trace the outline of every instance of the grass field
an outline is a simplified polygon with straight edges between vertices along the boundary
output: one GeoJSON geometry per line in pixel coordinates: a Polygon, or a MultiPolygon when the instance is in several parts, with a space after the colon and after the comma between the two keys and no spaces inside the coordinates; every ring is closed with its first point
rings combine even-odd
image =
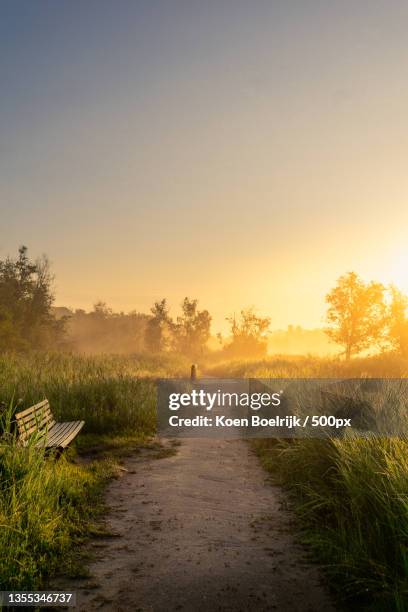
{"type": "Polygon", "coordinates": [[[19,402],[22,407],[27,407],[45,398],[49,399],[53,411],[58,418],[66,420],[82,419],[86,421],[85,433],[100,434],[142,434],[151,435],[155,429],[155,378],[187,375],[189,371],[189,363],[177,356],[150,357],[146,356],[100,356],[86,357],[73,354],[38,353],[26,356],[0,356],[0,400],[7,404],[19,402]]]}
{"type": "Polygon", "coordinates": [[[47,396],[54,412],[60,419],[85,419],[86,425],[78,440],[80,448],[102,446],[113,454],[120,448],[143,442],[155,432],[155,377],[185,375],[189,368],[182,359],[174,357],[83,357],[72,355],[40,353],[22,357],[13,355],[0,357],[0,399],[3,403],[0,431],[4,433],[0,441],[0,584],[0,590],[35,589],[57,569],[61,570],[64,558],[64,571],[76,572],[77,558],[72,552],[74,543],[92,531],[94,519],[100,508],[100,492],[104,484],[115,472],[117,465],[113,459],[98,460],[86,465],[75,460],[75,451],[70,449],[67,456],[55,461],[37,449],[20,447],[11,433],[11,413],[18,407],[25,408],[47,396]]]}
{"type": "MultiPolygon", "coordinates": [[[[404,440],[359,439],[339,440],[258,441],[255,445],[265,467],[291,492],[294,505],[300,516],[306,540],[323,563],[342,597],[350,602],[358,596],[368,607],[375,601],[374,609],[406,610],[408,598],[408,443],[404,440]]],[[[95,515],[100,507],[101,491],[107,479],[115,473],[115,460],[105,458],[86,465],[75,459],[75,449],[57,462],[46,458],[41,452],[19,448],[8,434],[0,443],[0,567],[0,589],[37,588],[61,565],[61,557],[66,559],[64,571],[76,572],[77,559],[72,553],[73,544],[92,532],[95,515]]],[[[84,357],[60,354],[38,354],[24,357],[0,356],[0,398],[8,407],[11,403],[26,407],[46,396],[59,419],[80,418],[86,420],[86,428],[79,438],[79,448],[98,445],[115,449],[132,441],[145,442],[155,431],[155,378],[170,376],[187,376],[190,366],[186,360],[174,356],[84,357]]],[[[408,364],[395,356],[380,356],[349,362],[308,357],[273,357],[260,361],[207,364],[205,373],[215,376],[256,377],[345,377],[374,376],[394,377],[407,376],[408,364]]],[[[3,422],[2,431],[9,429],[7,423],[3,422]]]]}
{"type": "Polygon", "coordinates": [[[208,364],[206,371],[209,375],[220,377],[246,378],[250,377],[263,378],[331,378],[335,377],[356,378],[364,377],[393,378],[408,377],[408,360],[393,354],[380,354],[365,358],[356,358],[348,362],[337,358],[316,357],[311,355],[300,356],[277,355],[258,360],[241,360],[208,364]]]}
{"type": "Polygon", "coordinates": [[[0,447],[0,590],[35,589],[44,584],[47,577],[59,570],[73,575],[81,571],[80,559],[75,555],[73,544],[92,532],[93,521],[101,508],[100,493],[105,482],[115,474],[116,465],[107,459],[95,462],[86,467],[74,463],[63,457],[57,462],[44,456],[43,452],[32,448],[22,449],[10,441],[0,447]]]}
{"type": "MultiPolygon", "coordinates": [[[[310,440],[255,440],[254,446],[265,468],[290,492],[293,505],[299,515],[304,538],[326,570],[340,599],[346,602],[347,608],[352,603],[359,609],[408,611],[408,441],[404,439],[356,438],[352,439],[310,440]]],[[[269,378],[280,377],[380,377],[395,378],[408,376],[408,363],[397,356],[381,355],[366,359],[358,359],[348,362],[308,357],[291,358],[273,357],[265,360],[219,364],[210,370],[213,375],[224,376],[269,378]]]]}
{"type": "Polygon", "coordinates": [[[408,444],[406,440],[392,439],[357,439],[353,440],[297,440],[287,441],[257,440],[254,445],[264,466],[272,473],[276,480],[291,492],[294,505],[301,519],[305,540],[325,567],[340,598],[349,603],[358,599],[363,609],[386,610],[408,610],[408,444]]]}

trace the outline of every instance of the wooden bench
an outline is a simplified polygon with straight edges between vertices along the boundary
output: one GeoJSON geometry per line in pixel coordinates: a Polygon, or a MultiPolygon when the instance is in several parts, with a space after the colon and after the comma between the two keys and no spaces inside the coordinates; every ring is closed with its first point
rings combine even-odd
{"type": "Polygon", "coordinates": [[[85,422],[83,421],[62,422],[60,423],[56,422],[50,408],[49,401],[46,399],[41,402],[15,414],[19,437],[22,444],[26,446],[29,442],[30,438],[35,437],[35,446],[48,449],[56,449],[61,451],[69,445],[79,433],[85,422]]]}

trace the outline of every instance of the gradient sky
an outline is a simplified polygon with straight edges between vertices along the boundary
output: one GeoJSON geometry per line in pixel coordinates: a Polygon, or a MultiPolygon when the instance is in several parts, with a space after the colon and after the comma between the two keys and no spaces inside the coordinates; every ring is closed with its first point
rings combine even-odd
{"type": "Polygon", "coordinates": [[[116,309],[147,310],[153,300],[167,296],[174,310],[185,295],[195,297],[214,314],[215,330],[222,328],[224,316],[251,304],[272,317],[273,328],[295,323],[307,326],[322,325],[325,294],[339,275],[353,268],[368,280],[393,281],[408,292],[408,37],[408,3],[404,1],[250,0],[109,0],[0,0],[0,258],[15,253],[19,244],[26,244],[33,256],[48,253],[56,276],[57,305],[88,308],[100,298],[116,309]]]}

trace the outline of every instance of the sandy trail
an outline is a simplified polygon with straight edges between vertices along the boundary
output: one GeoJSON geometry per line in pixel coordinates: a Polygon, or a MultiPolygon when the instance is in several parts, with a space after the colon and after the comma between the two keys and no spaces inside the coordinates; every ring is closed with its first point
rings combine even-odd
{"type": "Polygon", "coordinates": [[[106,524],[118,537],[93,540],[90,545],[96,555],[90,567],[91,578],[78,587],[78,608],[82,611],[104,610],[127,611],[249,611],[302,611],[333,610],[328,594],[321,582],[318,568],[308,562],[303,549],[294,541],[292,515],[285,507],[285,498],[279,488],[265,482],[266,476],[247,443],[241,440],[199,439],[184,439],[175,455],[160,459],[129,458],[125,464],[128,471],[119,479],[112,482],[107,491],[107,503],[110,510],[106,524]]]}

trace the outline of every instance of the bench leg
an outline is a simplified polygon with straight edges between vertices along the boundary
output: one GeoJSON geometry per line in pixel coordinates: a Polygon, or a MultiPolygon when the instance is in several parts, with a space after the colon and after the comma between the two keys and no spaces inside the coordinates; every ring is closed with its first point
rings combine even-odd
{"type": "Polygon", "coordinates": [[[46,455],[55,459],[56,461],[60,458],[63,453],[63,452],[65,449],[61,447],[52,447],[46,449],[46,455]]]}

